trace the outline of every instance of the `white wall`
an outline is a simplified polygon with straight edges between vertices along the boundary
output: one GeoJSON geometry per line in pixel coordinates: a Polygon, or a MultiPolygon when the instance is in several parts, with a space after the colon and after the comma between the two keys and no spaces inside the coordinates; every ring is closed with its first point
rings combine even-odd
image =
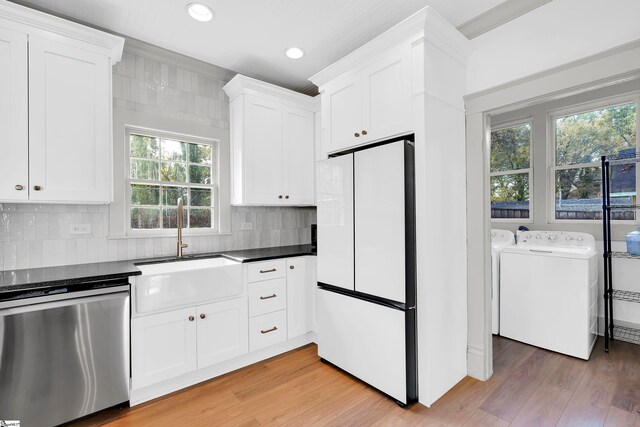
{"type": "Polygon", "coordinates": [[[475,93],[610,49],[620,45],[640,39],[640,26],[637,21],[640,14],[640,0],[554,0],[493,30],[473,39],[474,52],[470,58],[467,70],[467,94],[475,93]]]}

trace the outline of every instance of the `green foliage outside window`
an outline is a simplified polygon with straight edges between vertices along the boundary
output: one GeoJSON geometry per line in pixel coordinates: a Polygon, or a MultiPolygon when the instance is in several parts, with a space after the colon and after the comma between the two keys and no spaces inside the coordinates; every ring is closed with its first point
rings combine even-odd
{"type": "Polygon", "coordinates": [[[496,130],[491,132],[490,168],[491,175],[490,182],[490,197],[492,205],[492,217],[497,218],[525,218],[529,218],[529,176],[531,145],[531,126],[529,123],[496,130]],[[502,172],[514,172],[506,174],[502,172]],[[518,173],[521,169],[525,171],[518,173]]]}
{"type": "MultiPolygon", "coordinates": [[[[614,155],[625,149],[636,149],[636,103],[623,105],[605,108],[569,116],[560,117],[556,119],[555,145],[556,149],[556,166],[591,163],[599,163],[601,155],[614,155]]],[[[601,173],[599,168],[574,168],[556,171],[556,197],[562,200],[577,199],[588,199],[600,197],[601,173]]]]}
{"type": "Polygon", "coordinates": [[[183,226],[187,228],[212,228],[214,203],[213,182],[214,146],[153,137],[130,133],[130,178],[136,182],[131,182],[131,229],[142,229],[177,228],[177,206],[178,198],[182,198],[185,209],[184,222],[183,226]]]}

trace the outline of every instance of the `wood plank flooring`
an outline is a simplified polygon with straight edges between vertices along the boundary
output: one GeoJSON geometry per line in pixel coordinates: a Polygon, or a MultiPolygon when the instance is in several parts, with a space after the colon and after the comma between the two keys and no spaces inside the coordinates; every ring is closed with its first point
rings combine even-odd
{"type": "Polygon", "coordinates": [[[601,339],[588,362],[540,349],[499,337],[494,337],[494,376],[486,382],[465,378],[430,408],[417,404],[403,410],[385,396],[358,380],[332,366],[319,362],[316,345],[310,345],[226,375],[132,408],[107,410],[73,424],[77,427],[105,425],[110,426],[262,426],[271,425],[294,426],[497,426],[640,426],[640,347],[616,341],[610,354],[604,354],[601,339]]]}

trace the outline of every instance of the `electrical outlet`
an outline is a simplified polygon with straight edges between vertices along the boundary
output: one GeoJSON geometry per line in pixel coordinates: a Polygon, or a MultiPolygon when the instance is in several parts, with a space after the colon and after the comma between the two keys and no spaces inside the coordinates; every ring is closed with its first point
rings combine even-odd
{"type": "Polygon", "coordinates": [[[241,230],[252,230],[253,228],[253,224],[249,222],[247,223],[241,223],[241,230]]]}
{"type": "Polygon", "coordinates": [[[91,225],[89,224],[72,224],[70,227],[70,234],[77,235],[83,235],[90,234],[91,232],[91,225]]]}

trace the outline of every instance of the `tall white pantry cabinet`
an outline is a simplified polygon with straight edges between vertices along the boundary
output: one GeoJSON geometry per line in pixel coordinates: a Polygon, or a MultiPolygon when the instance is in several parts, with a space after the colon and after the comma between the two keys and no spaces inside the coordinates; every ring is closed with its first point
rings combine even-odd
{"type": "Polygon", "coordinates": [[[321,102],[319,161],[340,152],[399,137],[413,136],[415,147],[417,296],[418,393],[420,402],[429,406],[467,374],[467,350],[469,354],[475,349],[467,348],[466,199],[465,136],[464,96],[466,81],[466,61],[471,52],[470,42],[428,6],[309,79],[319,87],[321,102]]]}
{"type": "Polygon", "coordinates": [[[0,6],[0,151],[0,202],[109,203],[112,199],[112,66],[121,59],[124,39],[74,23],[4,1],[0,6]]]}

